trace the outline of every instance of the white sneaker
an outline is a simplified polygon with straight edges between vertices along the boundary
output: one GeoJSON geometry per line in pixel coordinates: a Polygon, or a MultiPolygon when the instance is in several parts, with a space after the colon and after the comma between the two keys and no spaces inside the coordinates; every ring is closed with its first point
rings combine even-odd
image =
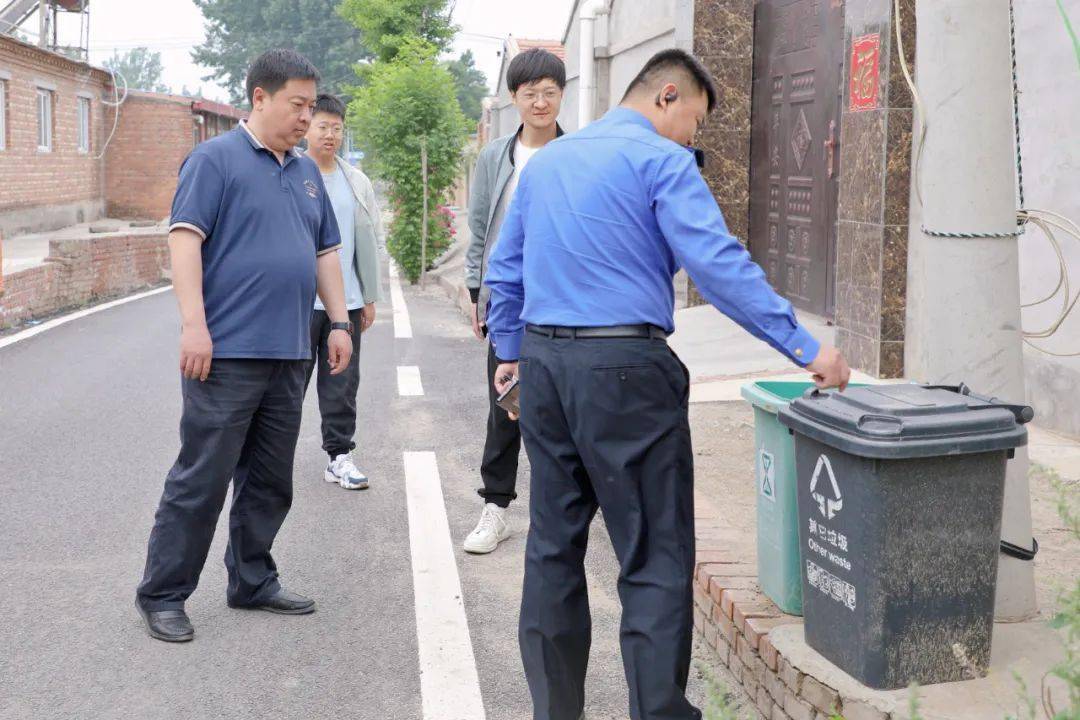
{"type": "Polygon", "coordinates": [[[510,537],[511,533],[506,518],[506,509],[491,503],[487,503],[482,512],[478,525],[466,539],[463,545],[465,551],[474,554],[486,554],[495,550],[500,542],[510,537]]]}
{"type": "Polygon", "coordinates": [[[368,478],[356,468],[350,454],[340,454],[328,465],[324,472],[324,479],[328,482],[336,483],[346,489],[367,489],[369,485],[368,478]]]}

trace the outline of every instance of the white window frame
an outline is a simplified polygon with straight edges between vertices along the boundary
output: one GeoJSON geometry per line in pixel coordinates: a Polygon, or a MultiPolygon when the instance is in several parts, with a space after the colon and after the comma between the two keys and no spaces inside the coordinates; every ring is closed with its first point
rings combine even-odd
{"type": "Polygon", "coordinates": [[[77,132],[78,150],[80,153],[87,154],[91,151],[91,112],[92,106],[90,98],[80,96],[76,98],[77,116],[77,132]]]}
{"type": "Polygon", "coordinates": [[[38,87],[36,93],[38,127],[37,150],[41,152],[52,152],[54,143],[53,130],[54,93],[49,89],[38,87]]]}

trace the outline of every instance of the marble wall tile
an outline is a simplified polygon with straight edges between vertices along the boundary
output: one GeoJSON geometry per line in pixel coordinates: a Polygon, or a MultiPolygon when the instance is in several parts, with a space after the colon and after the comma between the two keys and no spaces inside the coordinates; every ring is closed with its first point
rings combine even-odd
{"type": "Polygon", "coordinates": [[[885,160],[884,225],[907,225],[909,217],[913,114],[911,109],[886,110],[886,153],[885,160]]]}
{"type": "Polygon", "coordinates": [[[753,10],[754,0],[697,0],[695,4],[695,24],[694,53],[699,56],[718,56],[751,58],[753,53],[753,10]]]}
{"type": "Polygon", "coordinates": [[[841,125],[841,138],[838,219],[875,224],[883,224],[883,190],[885,175],[885,111],[878,110],[843,114],[841,125]]]}
{"type": "Polygon", "coordinates": [[[904,375],[904,342],[882,342],[880,345],[880,352],[878,368],[878,377],[885,378],[902,378],[904,375]]]}
{"type": "Polygon", "coordinates": [[[875,341],[880,338],[880,294],[877,288],[853,285],[846,283],[838,283],[836,287],[835,304],[835,323],[837,327],[875,341]]]}
{"type": "Polygon", "coordinates": [[[851,367],[871,375],[877,376],[880,361],[879,344],[870,339],[842,328],[838,328],[836,334],[837,346],[851,367]]]}
{"type": "Polygon", "coordinates": [[[883,283],[881,296],[882,308],[881,336],[883,341],[901,341],[905,340],[907,279],[908,241],[908,226],[889,226],[884,229],[882,272],[883,283]]]}
{"type": "Polygon", "coordinates": [[[845,26],[858,34],[864,34],[875,31],[868,28],[888,25],[892,12],[893,0],[845,0],[845,26]]]}
{"type": "Polygon", "coordinates": [[[706,128],[715,128],[725,130],[740,130],[749,132],[751,119],[752,59],[715,56],[701,56],[700,58],[712,75],[716,87],[718,98],[717,106],[706,122],[706,128]]]}
{"type": "Polygon", "coordinates": [[[719,201],[720,208],[731,235],[737,238],[744,246],[749,244],[749,222],[748,203],[740,201],[719,201]]]}
{"type": "Polygon", "coordinates": [[[865,287],[881,288],[883,230],[881,226],[860,223],[856,225],[852,235],[851,250],[851,271],[849,277],[850,282],[854,285],[865,287]]]}
{"type": "MultiPolygon", "coordinates": [[[[707,160],[703,175],[717,199],[730,232],[746,245],[748,240],[750,137],[754,0],[695,0],[694,54],[703,60],[713,76],[718,92],[718,105],[696,143],[706,152],[707,160]]],[[[688,305],[695,306],[705,302],[691,281],[688,290],[688,305]]]]}
{"type": "Polygon", "coordinates": [[[836,269],[836,278],[840,281],[850,282],[852,271],[852,249],[854,241],[854,236],[857,230],[858,224],[848,221],[839,221],[837,232],[836,269]]]}
{"type": "Polygon", "coordinates": [[[749,131],[733,131],[712,130],[701,133],[696,144],[706,153],[706,165],[703,171],[703,175],[718,199],[722,201],[737,201],[749,204],[750,135],[749,131]]]}

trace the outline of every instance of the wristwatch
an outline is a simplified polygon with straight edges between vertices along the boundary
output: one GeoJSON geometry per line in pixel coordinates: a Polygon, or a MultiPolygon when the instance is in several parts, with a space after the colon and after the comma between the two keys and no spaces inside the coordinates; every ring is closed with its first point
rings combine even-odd
{"type": "Polygon", "coordinates": [[[351,335],[355,334],[354,333],[354,326],[352,322],[331,322],[330,327],[331,331],[336,330],[343,330],[347,332],[351,335]]]}

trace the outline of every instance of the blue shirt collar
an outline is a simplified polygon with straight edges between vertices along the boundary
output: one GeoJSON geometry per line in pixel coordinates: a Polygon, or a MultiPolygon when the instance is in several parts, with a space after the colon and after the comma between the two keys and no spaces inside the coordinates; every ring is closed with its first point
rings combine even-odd
{"type": "Polygon", "coordinates": [[[618,123],[629,123],[638,125],[655,133],[657,130],[650,120],[641,113],[635,110],[622,106],[616,106],[610,110],[604,117],[618,123]]]}

